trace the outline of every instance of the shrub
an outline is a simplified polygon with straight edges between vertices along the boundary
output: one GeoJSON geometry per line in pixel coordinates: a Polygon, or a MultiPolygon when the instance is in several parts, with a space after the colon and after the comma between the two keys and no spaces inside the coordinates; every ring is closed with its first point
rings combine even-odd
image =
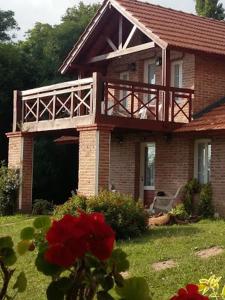
{"type": "Polygon", "coordinates": [[[132,197],[123,194],[105,191],[103,191],[98,194],[100,195],[87,198],[80,196],[74,196],[69,199],[66,203],[58,207],[54,210],[54,214],[57,218],[61,218],[63,215],[68,214],[77,215],[77,209],[83,210],[89,212],[101,212],[104,214],[106,221],[113,229],[116,233],[117,239],[125,239],[133,237],[140,235],[146,230],[147,226],[147,222],[148,216],[143,207],[140,203],[134,201],[132,197]]]}
{"type": "Polygon", "coordinates": [[[213,217],[214,213],[214,210],[212,204],[212,189],[211,184],[205,184],[204,186],[203,184],[200,193],[200,201],[198,209],[198,213],[203,217],[208,218],[213,217]]]}
{"type": "Polygon", "coordinates": [[[18,170],[10,169],[9,169],[3,164],[1,164],[0,167],[0,215],[11,215],[15,213],[17,205],[18,191],[20,182],[19,178],[19,174],[18,170]]]}
{"type": "Polygon", "coordinates": [[[194,209],[193,200],[194,194],[198,193],[200,191],[201,187],[200,185],[196,179],[192,179],[186,184],[183,190],[183,202],[185,209],[188,214],[192,214],[194,209]]]}
{"type": "Polygon", "coordinates": [[[176,217],[180,219],[184,220],[188,218],[188,214],[185,209],[184,204],[178,204],[178,205],[170,210],[169,214],[174,217],[176,217]]]}
{"type": "Polygon", "coordinates": [[[50,202],[46,200],[42,199],[38,199],[34,200],[34,201],[32,213],[34,215],[48,215],[52,213],[54,208],[53,203],[50,202]]]}
{"type": "Polygon", "coordinates": [[[125,239],[133,237],[140,235],[146,230],[147,218],[147,214],[142,206],[139,202],[135,202],[133,198],[127,195],[122,194],[117,192],[115,194],[114,192],[102,191],[98,196],[90,197],[87,202],[88,211],[93,212],[102,212],[104,215],[107,223],[113,228],[116,233],[117,239],[125,239]]]}
{"type": "Polygon", "coordinates": [[[85,196],[83,196],[73,195],[73,196],[69,198],[69,200],[64,203],[64,204],[56,206],[54,210],[53,215],[57,217],[55,218],[61,218],[66,214],[77,215],[77,210],[81,210],[86,211],[87,207],[86,203],[87,199],[85,196]]]}

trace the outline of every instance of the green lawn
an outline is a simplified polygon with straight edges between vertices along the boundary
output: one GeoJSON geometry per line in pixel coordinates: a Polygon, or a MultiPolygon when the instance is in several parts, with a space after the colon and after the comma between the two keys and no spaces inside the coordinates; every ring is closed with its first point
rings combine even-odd
{"type": "MultiPolygon", "coordinates": [[[[177,289],[189,282],[198,282],[198,278],[208,277],[212,274],[223,276],[225,281],[225,252],[218,256],[205,260],[201,260],[195,256],[196,250],[203,249],[215,245],[225,247],[225,221],[201,221],[201,223],[183,226],[176,226],[155,228],[149,231],[145,236],[131,241],[119,242],[117,246],[122,247],[129,255],[131,266],[129,273],[136,276],[144,276],[147,280],[151,289],[154,294],[154,300],[168,300],[170,296],[174,294],[177,289]],[[173,259],[178,263],[178,267],[158,272],[156,272],[151,268],[152,263],[167,259],[173,259]]],[[[17,265],[17,271],[25,269],[29,283],[26,293],[22,294],[19,299],[45,300],[45,290],[48,280],[36,271],[34,264],[34,253],[31,253],[19,259],[17,265]]],[[[32,223],[33,219],[28,217],[16,216],[9,218],[0,217],[0,235],[5,235],[9,234],[13,235],[15,243],[18,241],[19,233],[22,228],[32,223]]]]}

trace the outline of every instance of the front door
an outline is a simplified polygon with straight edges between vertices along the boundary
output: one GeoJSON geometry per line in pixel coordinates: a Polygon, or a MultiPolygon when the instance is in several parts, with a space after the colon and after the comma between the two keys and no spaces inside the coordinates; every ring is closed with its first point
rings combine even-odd
{"type": "Polygon", "coordinates": [[[156,150],[155,143],[141,143],[140,160],[140,198],[143,200],[146,205],[152,202],[153,198],[154,198],[155,186],[155,154],[156,150]]]}

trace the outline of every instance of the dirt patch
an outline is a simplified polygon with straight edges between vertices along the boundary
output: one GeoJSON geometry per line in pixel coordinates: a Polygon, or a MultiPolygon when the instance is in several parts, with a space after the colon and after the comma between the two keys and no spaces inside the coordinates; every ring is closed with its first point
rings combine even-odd
{"type": "Polygon", "coordinates": [[[164,261],[155,263],[152,264],[152,268],[156,271],[159,271],[167,269],[176,267],[178,266],[177,262],[176,262],[173,260],[166,260],[168,261],[164,261]]]}
{"type": "Polygon", "coordinates": [[[216,247],[213,247],[206,249],[196,252],[196,255],[201,258],[204,259],[206,259],[210,257],[216,256],[224,252],[224,249],[218,246],[214,246],[216,247]]]}

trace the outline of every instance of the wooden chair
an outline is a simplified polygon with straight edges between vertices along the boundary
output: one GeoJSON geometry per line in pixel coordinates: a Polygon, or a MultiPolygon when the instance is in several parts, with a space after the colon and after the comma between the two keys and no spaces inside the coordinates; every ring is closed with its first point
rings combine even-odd
{"type": "Polygon", "coordinates": [[[177,190],[175,194],[172,196],[155,196],[155,197],[152,204],[151,204],[149,209],[148,210],[149,213],[152,214],[156,212],[169,212],[172,208],[174,203],[177,199],[180,194],[181,191],[183,186],[180,186],[177,190]]]}

